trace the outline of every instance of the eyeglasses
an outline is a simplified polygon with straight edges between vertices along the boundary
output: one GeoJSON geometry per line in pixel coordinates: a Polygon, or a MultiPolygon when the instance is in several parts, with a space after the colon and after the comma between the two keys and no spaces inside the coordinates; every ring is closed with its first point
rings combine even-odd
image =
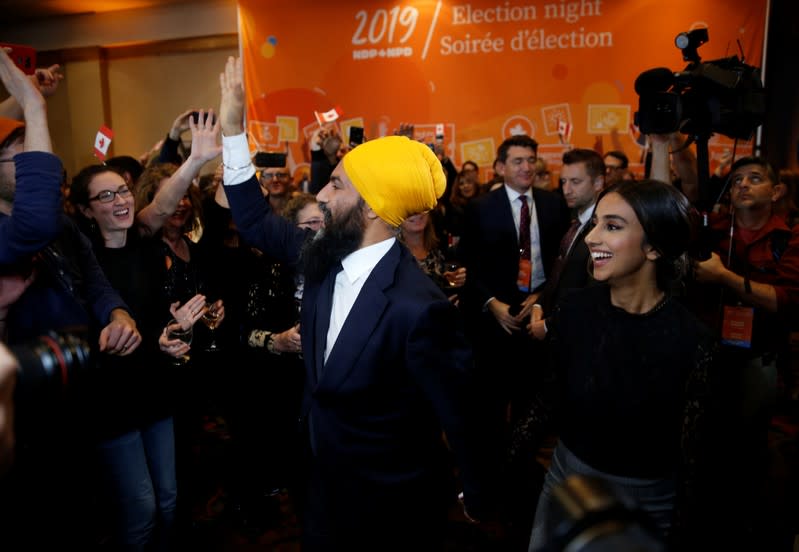
{"type": "Polygon", "coordinates": [[[110,190],[104,190],[100,191],[97,195],[88,199],[88,201],[98,201],[102,203],[108,203],[114,201],[116,194],[123,198],[129,197],[131,193],[130,189],[126,186],[121,186],[118,190],[114,191],[110,190]]]}
{"type": "Polygon", "coordinates": [[[5,163],[14,162],[14,161],[13,157],[12,159],[0,159],[0,163],[5,163]]]}
{"type": "Polygon", "coordinates": [[[316,218],[314,219],[309,219],[309,220],[297,223],[297,226],[301,228],[308,228],[316,230],[320,228],[324,222],[323,219],[316,218]]]}
{"type": "Polygon", "coordinates": [[[290,173],[286,172],[279,172],[271,173],[261,172],[261,179],[267,180],[280,179],[285,179],[290,177],[290,173]]]}

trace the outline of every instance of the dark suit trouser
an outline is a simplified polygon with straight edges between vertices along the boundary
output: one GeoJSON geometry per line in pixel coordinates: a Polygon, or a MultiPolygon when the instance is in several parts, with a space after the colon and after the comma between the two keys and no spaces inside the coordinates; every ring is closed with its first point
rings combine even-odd
{"type": "Polygon", "coordinates": [[[531,400],[538,387],[544,361],[539,342],[533,341],[526,333],[506,334],[490,314],[486,314],[472,337],[477,366],[476,395],[480,402],[476,407],[481,411],[478,417],[482,426],[479,430],[487,437],[483,449],[485,455],[484,462],[493,467],[494,473],[500,474],[501,487],[499,491],[504,508],[503,519],[519,529],[520,540],[528,539],[535,499],[541,487],[545,470],[535,462],[532,454],[517,459],[510,465],[507,456],[513,424],[527,414],[531,400]]]}
{"type": "Polygon", "coordinates": [[[490,314],[484,313],[477,324],[472,327],[470,338],[475,352],[477,393],[482,403],[480,407],[485,412],[483,421],[491,426],[493,434],[507,437],[508,427],[508,413],[510,408],[511,422],[525,415],[531,398],[535,390],[540,370],[540,345],[527,335],[526,330],[509,335],[504,331],[490,314]]]}
{"type": "Polygon", "coordinates": [[[303,523],[302,548],[304,552],[359,551],[442,550],[451,495],[446,476],[425,481],[416,480],[398,485],[386,485],[366,482],[325,466],[319,460],[311,460],[308,500],[303,523]]]}

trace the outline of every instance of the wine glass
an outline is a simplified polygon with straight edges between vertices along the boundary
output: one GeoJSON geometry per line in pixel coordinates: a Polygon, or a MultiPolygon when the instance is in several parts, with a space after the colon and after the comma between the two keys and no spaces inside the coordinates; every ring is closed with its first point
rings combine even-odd
{"type": "Polygon", "coordinates": [[[219,350],[219,346],[216,344],[215,337],[215,330],[220,321],[220,311],[215,302],[207,302],[205,306],[206,310],[202,317],[202,321],[209,329],[211,336],[211,341],[205,350],[209,352],[215,352],[219,350]]]}
{"type": "Polygon", "coordinates": [[[458,287],[459,285],[457,281],[455,276],[455,272],[463,266],[455,261],[451,260],[445,263],[445,271],[448,275],[446,279],[450,287],[458,287]]]}
{"type": "MultiPolygon", "coordinates": [[[[184,327],[182,323],[175,319],[171,319],[167,325],[167,335],[168,339],[173,340],[177,339],[189,345],[191,344],[193,336],[193,330],[192,326],[184,327]]],[[[185,365],[190,359],[190,355],[186,353],[179,358],[174,359],[173,363],[177,365],[185,365]]]]}

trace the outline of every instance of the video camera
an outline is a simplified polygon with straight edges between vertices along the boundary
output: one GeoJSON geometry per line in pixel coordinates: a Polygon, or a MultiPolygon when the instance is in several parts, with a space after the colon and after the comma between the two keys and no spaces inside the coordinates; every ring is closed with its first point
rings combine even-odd
{"type": "Polygon", "coordinates": [[[696,137],[709,136],[714,132],[733,138],[748,139],[757,127],[762,124],[765,113],[765,91],[760,78],[759,69],[746,64],[736,56],[702,62],[696,49],[709,40],[707,28],[700,28],[678,34],[674,43],[683,53],[683,60],[690,62],[683,71],[675,72],[663,67],[650,69],[641,73],[635,80],[635,90],[639,97],[639,110],[635,114],[635,122],[643,134],[665,134],[678,131],[696,137]]]}

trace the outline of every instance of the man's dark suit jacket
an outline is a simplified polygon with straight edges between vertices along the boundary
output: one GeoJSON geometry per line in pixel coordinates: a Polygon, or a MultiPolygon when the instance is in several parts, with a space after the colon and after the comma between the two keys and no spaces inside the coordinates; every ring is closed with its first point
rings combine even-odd
{"type": "MultiPolygon", "coordinates": [[[[504,186],[467,204],[464,229],[459,246],[459,252],[467,269],[466,295],[467,301],[466,307],[473,315],[482,311],[484,303],[492,296],[509,305],[519,304],[528,295],[519,290],[516,284],[519,258],[518,231],[514,224],[510,203],[504,186]]],[[[536,208],[544,273],[548,276],[558,252],[560,240],[570,225],[569,210],[561,196],[555,193],[533,188],[533,196],[536,208]]]]}
{"type": "Polygon", "coordinates": [[[565,259],[563,268],[557,281],[548,280],[539,300],[544,312],[547,317],[559,300],[565,296],[575,291],[586,287],[593,282],[589,269],[590,252],[584,240],[593,227],[590,221],[580,229],[575,239],[574,244],[565,259]]]}
{"type": "MultiPolygon", "coordinates": [[[[313,451],[311,462],[313,503],[310,507],[310,529],[355,538],[351,532],[366,534],[370,531],[396,530],[401,532],[381,536],[390,540],[428,526],[423,514],[451,498],[451,467],[441,435],[442,428],[461,469],[467,507],[478,515],[481,509],[474,458],[479,436],[466,430],[467,399],[466,381],[471,352],[459,327],[456,309],[417,265],[407,248],[396,242],[374,268],[360,292],[324,365],[323,358],[332,302],[333,270],[320,282],[306,281],[301,312],[301,333],[307,381],[302,416],[308,422],[313,451]]],[[[269,211],[268,202],[264,202],[255,177],[243,184],[225,187],[234,219],[244,239],[273,257],[295,263],[307,234],[269,211]]]]}

